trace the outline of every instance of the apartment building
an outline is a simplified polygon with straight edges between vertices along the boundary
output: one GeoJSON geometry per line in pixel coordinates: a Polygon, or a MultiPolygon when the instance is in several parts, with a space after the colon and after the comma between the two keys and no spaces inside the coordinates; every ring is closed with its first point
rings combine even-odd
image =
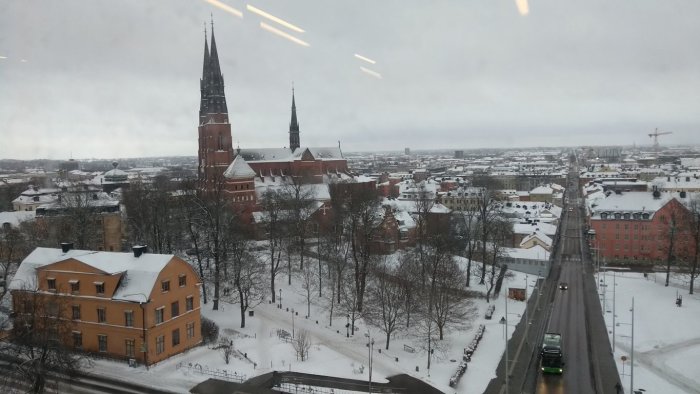
{"type": "Polygon", "coordinates": [[[655,191],[653,192],[634,192],[611,194],[606,198],[597,200],[592,209],[590,224],[593,244],[598,250],[599,256],[609,261],[639,260],[646,261],[665,261],[669,255],[669,248],[672,244],[673,249],[670,254],[677,260],[683,260],[694,254],[694,247],[688,221],[691,215],[681,200],[688,198],[685,192],[677,195],[655,191]],[[671,233],[673,233],[673,242],[671,242],[671,233]]]}
{"type": "Polygon", "coordinates": [[[108,357],[131,360],[147,365],[156,363],[201,343],[199,277],[188,263],[173,255],[145,253],[145,246],[134,247],[133,253],[124,253],[81,250],[73,250],[71,244],[62,244],[62,249],[37,248],[22,262],[9,286],[12,296],[15,319],[26,318],[37,309],[29,300],[36,300],[52,307],[47,309],[56,320],[71,328],[55,339],[79,351],[102,354],[108,357]]]}

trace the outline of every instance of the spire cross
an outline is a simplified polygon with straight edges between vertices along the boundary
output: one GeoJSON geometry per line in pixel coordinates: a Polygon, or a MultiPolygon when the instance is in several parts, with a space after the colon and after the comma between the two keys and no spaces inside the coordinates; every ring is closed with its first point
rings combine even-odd
{"type": "Polygon", "coordinates": [[[212,31],[214,30],[213,25],[213,13],[210,14],[211,20],[210,24],[211,22],[212,31]]]}

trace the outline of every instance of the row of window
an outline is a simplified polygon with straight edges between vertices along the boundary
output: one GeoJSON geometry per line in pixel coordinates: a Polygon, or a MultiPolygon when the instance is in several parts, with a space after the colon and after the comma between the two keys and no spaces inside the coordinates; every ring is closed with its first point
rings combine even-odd
{"type": "MultiPolygon", "coordinates": [[[[155,309],[155,323],[158,324],[163,323],[165,320],[164,309],[165,311],[165,305],[155,309]]],[[[171,311],[170,318],[174,318],[180,315],[180,310],[179,301],[175,301],[171,303],[170,310],[171,311]]],[[[188,312],[193,310],[193,296],[188,296],[185,300],[185,311],[188,312]]]]}
{"type": "MultiPolygon", "coordinates": [[[[134,315],[132,310],[126,310],[124,313],[124,327],[134,327],[134,315]]],[[[97,323],[105,323],[107,318],[106,309],[105,307],[97,307],[97,323]]],[[[72,320],[81,320],[81,305],[72,305],[72,320]]],[[[180,315],[179,305],[179,301],[171,302],[171,319],[180,315]]],[[[164,320],[164,307],[161,307],[155,310],[156,324],[161,324],[164,320]]],[[[186,298],[185,309],[187,311],[193,311],[193,296],[189,296],[186,298]]]]}
{"type": "MultiPolygon", "coordinates": [[[[80,280],[71,279],[69,281],[70,289],[72,294],[78,294],[80,291],[80,280]]],[[[102,295],[105,293],[105,289],[104,282],[93,282],[95,287],[95,291],[97,295],[102,295]]],[[[47,287],[49,291],[57,291],[56,282],[56,278],[47,278],[47,287]]]]}
{"type": "MultiPolygon", "coordinates": [[[[80,281],[76,279],[72,279],[68,281],[70,286],[70,290],[72,294],[79,294],[80,290],[80,281]]],[[[98,295],[105,295],[105,287],[104,282],[93,282],[95,289],[95,293],[98,295]]],[[[56,279],[51,277],[47,279],[47,287],[49,291],[57,291],[57,286],[56,279]]],[[[183,274],[178,276],[178,283],[179,287],[185,287],[187,283],[187,276],[183,274]]],[[[168,292],[170,289],[170,280],[165,280],[161,282],[161,288],[163,292],[168,292]]]]}
{"type": "MultiPolygon", "coordinates": [[[[135,339],[125,339],[125,349],[124,354],[128,357],[135,358],[135,339]]],[[[82,332],[78,331],[73,331],[72,334],[73,347],[76,349],[83,350],[83,339],[82,332]]],[[[108,352],[108,336],[104,334],[97,334],[98,344],[98,352],[108,352]]],[[[156,338],[156,354],[162,354],[165,350],[165,336],[163,335],[156,338]]],[[[172,347],[177,347],[180,343],[180,328],[172,330],[171,341],[172,347]]],[[[195,322],[190,322],[186,324],[186,335],[188,340],[194,338],[195,334],[195,322]]]]}
{"type": "MultiPolygon", "coordinates": [[[[636,224],[634,224],[632,228],[635,230],[640,230],[645,231],[649,229],[649,226],[645,224],[640,225],[636,224]]],[[[630,229],[629,224],[625,223],[622,227],[626,230],[630,229]]],[[[621,227],[620,223],[616,223],[615,225],[615,229],[620,229],[621,227]]],[[[601,228],[606,229],[607,229],[607,223],[602,223],[601,228]]]]}
{"type": "MultiPolygon", "coordinates": [[[[178,286],[181,287],[185,287],[187,283],[187,276],[183,274],[182,274],[178,276],[178,286]]],[[[162,292],[166,292],[170,291],[170,280],[163,280],[161,283],[161,288],[162,292]]]]}
{"type": "Polygon", "coordinates": [[[634,220],[649,220],[651,215],[647,212],[623,213],[616,213],[602,212],[600,215],[601,219],[605,220],[608,219],[614,219],[621,220],[619,219],[629,220],[633,219],[634,220]]]}

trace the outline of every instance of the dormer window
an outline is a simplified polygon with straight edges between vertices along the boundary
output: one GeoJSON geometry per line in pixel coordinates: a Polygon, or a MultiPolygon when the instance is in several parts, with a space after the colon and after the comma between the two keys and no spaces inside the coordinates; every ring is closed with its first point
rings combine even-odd
{"type": "Polygon", "coordinates": [[[621,219],[622,215],[619,213],[615,213],[614,215],[615,219],[621,219]]]}
{"type": "Polygon", "coordinates": [[[103,295],[105,292],[104,282],[94,282],[96,293],[99,295],[103,295]]]}
{"type": "Polygon", "coordinates": [[[649,213],[643,213],[642,215],[642,219],[647,220],[649,219],[649,213]]]}
{"type": "Polygon", "coordinates": [[[69,280],[69,282],[71,289],[71,293],[78,293],[80,289],[80,284],[79,280],[69,280]]]}
{"type": "Polygon", "coordinates": [[[629,213],[625,213],[623,216],[623,217],[625,220],[629,220],[630,219],[630,215],[629,213]]]}

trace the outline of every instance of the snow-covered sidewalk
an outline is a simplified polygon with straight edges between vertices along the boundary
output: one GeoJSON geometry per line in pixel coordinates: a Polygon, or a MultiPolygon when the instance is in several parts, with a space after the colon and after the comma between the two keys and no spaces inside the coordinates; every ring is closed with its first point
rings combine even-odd
{"type": "Polygon", "coordinates": [[[600,280],[605,286],[599,287],[599,293],[605,295],[605,318],[609,336],[613,336],[613,287],[615,287],[615,360],[626,392],[630,392],[631,353],[632,335],[632,299],[634,296],[634,390],[643,389],[647,392],[666,393],[700,393],[700,329],[700,295],[689,295],[687,290],[675,285],[664,287],[664,274],[651,274],[646,277],[640,273],[621,272],[600,274],[600,280]],[[676,306],[676,299],[679,294],[683,300],[681,307],[676,306]]]}

